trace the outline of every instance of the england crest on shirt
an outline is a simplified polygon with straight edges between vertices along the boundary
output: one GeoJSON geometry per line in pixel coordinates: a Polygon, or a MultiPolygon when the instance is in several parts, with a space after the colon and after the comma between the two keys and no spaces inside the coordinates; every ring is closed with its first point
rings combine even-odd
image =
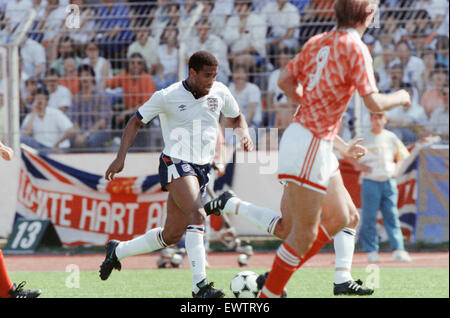
{"type": "Polygon", "coordinates": [[[216,112],[218,108],[218,99],[213,97],[208,97],[207,100],[208,107],[212,112],[216,112]]]}

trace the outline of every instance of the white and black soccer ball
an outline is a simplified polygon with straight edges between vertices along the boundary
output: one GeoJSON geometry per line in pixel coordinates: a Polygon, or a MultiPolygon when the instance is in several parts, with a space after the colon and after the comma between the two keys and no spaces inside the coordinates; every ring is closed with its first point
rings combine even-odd
{"type": "Polygon", "coordinates": [[[235,298],[258,298],[259,292],[257,285],[257,279],[258,275],[254,272],[250,271],[242,271],[234,276],[230,283],[230,289],[232,293],[235,298]]]}

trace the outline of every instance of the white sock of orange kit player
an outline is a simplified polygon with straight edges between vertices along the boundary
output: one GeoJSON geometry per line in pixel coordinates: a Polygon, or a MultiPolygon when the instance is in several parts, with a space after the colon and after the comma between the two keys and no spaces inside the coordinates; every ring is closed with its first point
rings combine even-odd
{"type": "Polygon", "coordinates": [[[353,279],[351,273],[351,269],[353,258],[355,246],[355,242],[356,230],[346,227],[336,234],[334,238],[335,260],[335,274],[334,283],[339,284],[346,282],[353,279]]]}

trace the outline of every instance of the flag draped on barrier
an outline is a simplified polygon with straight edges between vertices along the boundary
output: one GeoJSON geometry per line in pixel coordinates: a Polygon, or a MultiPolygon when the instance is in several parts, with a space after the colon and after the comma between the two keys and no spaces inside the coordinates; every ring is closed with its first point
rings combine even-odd
{"type": "Polygon", "coordinates": [[[108,181],[101,175],[92,174],[68,166],[36,152],[29,148],[22,147],[21,162],[17,200],[17,212],[20,217],[50,219],[54,225],[64,245],[71,246],[85,244],[104,245],[109,239],[128,240],[164,223],[167,192],[162,192],[158,175],[152,175],[126,178],[116,177],[113,181],[108,181]]]}

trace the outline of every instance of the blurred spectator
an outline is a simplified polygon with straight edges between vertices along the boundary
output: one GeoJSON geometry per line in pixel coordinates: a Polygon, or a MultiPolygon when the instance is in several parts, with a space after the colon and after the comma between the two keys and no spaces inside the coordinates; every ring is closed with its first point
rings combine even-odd
{"type": "Polygon", "coordinates": [[[30,9],[32,8],[33,4],[32,0],[8,0],[4,9],[4,17],[7,27],[8,32],[12,32],[17,26],[20,22],[24,21],[30,9]]]}
{"type": "Polygon", "coordinates": [[[448,12],[449,5],[447,0],[419,0],[415,2],[416,9],[422,9],[426,11],[431,18],[432,24],[433,29],[436,29],[441,23],[444,17],[446,12],[448,12]]]}
{"type": "Polygon", "coordinates": [[[232,78],[233,79],[229,86],[230,91],[235,98],[239,106],[241,111],[245,117],[250,128],[251,127],[260,127],[262,123],[262,115],[261,92],[258,86],[248,81],[248,70],[245,66],[239,65],[235,65],[233,69],[232,78]]]}
{"type": "Polygon", "coordinates": [[[46,55],[44,47],[36,41],[26,36],[23,41],[20,45],[20,54],[23,59],[23,70],[28,76],[32,76],[38,79],[42,77],[45,73],[46,63],[46,55]]]}
{"type": "Polygon", "coordinates": [[[72,147],[77,148],[93,148],[97,151],[107,142],[111,139],[111,135],[110,131],[111,125],[111,108],[110,101],[107,95],[96,88],[95,71],[90,65],[81,65],[78,71],[78,75],[80,79],[80,92],[74,98],[72,107],[70,111],[71,120],[79,130],[77,134],[73,137],[72,147]]]}
{"type": "Polygon", "coordinates": [[[228,49],[226,43],[219,37],[211,33],[211,25],[210,20],[202,19],[196,22],[196,35],[187,44],[185,58],[186,62],[188,61],[190,56],[197,51],[201,50],[205,50],[211,53],[215,56],[219,63],[218,73],[217,80],[225,84],[228,84],[231,73],[229,63],[227,56],[227,51],[228,49]]]}
{"type": "Polygon", "coordinates": [[[433,134],[438,135],[444,140],[448,143],[449,137],[449,90],[448,77],[445,84],[442,88],[442,92],[441,92],[444,102],[444,104],[435,108],[431,115],[427,126],[427,130],[433,134]]]}
{"type": "Polygon", "coordinates": [[[168,14],[168,7],[171,1],[167,0],[156,0],[156,6],[152,11],[150,15],[152,19],[151,20],[150,28],[152,31],[153,36],[157,39],[160,39],[161,35],[163,32],[167,24],[169,19],[168,14]]]}
{"type": "Polygon", "coordinates": [[[276,0],[276,2],[270,2],[262,9],[262,13],[266,20],[268,28],[268,33],[266,41],[266,48],[268,48],[268,53],[270,54],[275,50],[279,42],[284,42],[288,48],[296,48],[300,42],[298,41],[299,33],[298,29],[300,22],[300,16],[297,8],[286,0],[276,0]]]}
{"type": "Polygon", "coordinates": [[[21,100],[24,105],[23,110],[23,111],[28,112],[28,110],[32,108],[31,107],[34,101],[35,93],[39,86],[38,87],[38,82],[35,77],[31,77],[25,80],[24,90],[23,88],[21,91],[21,100]]]}
{"type": "Polygon", "coordinates": [[[267,29],[266,22],[263,15],[260,15],[252,11],[252,4],[250,0],[235,0],[235,13],[228,20],[222,34],[226,44],[229,46],[229,57],[233,64],[234,63],[244,65],[250,70],[253,66],[261,65],[266,57],[266,37],[267,29]]]}
{"type": "Polygon", "coordinates": [[[448,70],[449,66],[449,37],[447,36],[438,36],[436,39],[435,44],[435,48],[437,55],[437,63],[445,65],[448,70]]]}
{"type": "Polygon", "coordinates": [[[8,43],[11,39],[11,33],[9,29],[6,20],[5,22],[5,17],[4,13],[5,12],[0,9],[0,45],[4,45],[8,43]]]}
{"type": "Polygon", "coordinates": [[[277,69],[272,72],[269,77],[268,89],[266,99],[269,119],[268,121],[270,126],[273,126],[283,130],[287,127],[291,120],[296,107],[296,105],[288,102],[287,98],[283,91],[278,87],[278,80],[281,72],[291,59],[293,55],[291,51],[287,47],[283,47],[277,51],[277,69]]]}
{"type": "Polygon", "coordinates": [[[59,79],[58,84],[67,87],[70,91],[72,95],[78,94],[80,87],[76,64],[75,57],[73,53],[67,53],[64,57],[63,61],[64,69],[64,75],[59,79]]]}
{"type": "Polygon", "coordinates": [[[131,22],[128,8],[129,7],[118,3],[116,4],[114,0],[101,0],[102,4],[96,8],[96,13],[95,17],[96,21],[95,26],[96,39],[99,45],[102,56],[110,60],[114,67],[120,67],[123,59],[122,52],[131,42],[135,32],[130,28],[131,22]]]}
{"type": "Polygon", "coordinates": [[[390,93],[400,89],[401,86],[403,82],[404,66],[400,63],[391,63],[390,67],[389,68],[389,82],[387,86],[389,88],[381,92],[385,93],[390,93]]]}
{"type": "Polygon", "coordinates": [[[178,39],[178,29],[169,27],[164,30],[161,36],[160,43],[157,50],[157,55],[159,62],[157,73],[154,78],[155,85],[157,90],[164,88],[177,81],[178,77],[178,39]]]}
{"type": "Polygon", "coordinates": [[[62,85],[58,84],[59,80],[59,74],[56,70],[51,68],[51,69],[47,71],[45,78],[45,84],[49,91],[48,108],[54,108],[58,109],[63,112],[65,112],[71,107],[72,103],[72,95],[69,89],[62,85]]]}
{"type": "Polygon", "coordinates": [[[395,46],[391,44],[386,44],[383,48],[381,59],[382,57],[381,63],[381,67],[376,68],[375,71],[379,76],[378,87],[379,91],[385,91],[389,90],[391,81],[390,74],[390,64],[394,61],[395,57],[395,46]]]}
{"type": "Polygon", "coordinates": [[[137,52],[141,54],[144,58],[150,74],[155,74],[159,61],[157,53],[159,43],[159,39],[158,39],[150,35],[152,33],[151,29],[146,28],[136,29],[136,40],[132,43],[130,45],[127,50],[127,58],[129,58],[132,53],[137,52]]]}
{"type": "Polygon", "coordinates": [[[46,153],[51,152],[60,152],[65,151],[70,147],[70,143],[69,139],[77,132],[73,124],[70,120],[64,113],[57,109],[53,108],[47,106],[49,95],[48,91],[45,89],[38,89],[35,95],[35,99],[30,112],[25,118],[21,127],[21,142],[24,143],[33,148],[46,153]]]}
{"type": "Polygon", "coordinates": [[[398,16],[398,10],[394,9],[385,10],[381,12],[380,16],[380,20],[382,24],[382,33],[389,34],[393,37],[395,44],[399,42],[402,37],[408,34],[406,30],[400,22],[398,16]]]}
{"type": "Polygon", "coordinates": [[[422,74],[425,68],[424,61],[419,57],[411,55],[411,49],[409,46],[408,42],[403,40],[398,43],[396,47],[397,57],[391,64],[400,62],[403,67],[403,82],[409,83],[414,86],[416,86],[419,90],[423,90],[423,85],[422,74]]]}
{"type": "Polygon", "coordinates": [[[395,107],[386,112],[386,114],[388,129],[397,135],[404,144],[411,145],[419,139],[415,131],[418,126],[423,127],[426,122],[427,117],[423,108],[419,103],[419,94],[417,89],[408,83],[403,83],[400,87],[408,91],[411,97],[411,106],[407,108],[400,106],[395,107]]]}
{"type": "Polygon", "coordinates": [[[424,62],[425,66],[424,71],[422,74],[422,78],[424,85],[424,87],[421,93],[421,94],[429,88],[433,86],[433,81],[432,77],[434,68],[436,64],[436,55],[435,51],[429,48],[423,51],[421,57],[424,62]]]}
{"type": "Polygon", "coordinates": [[[224,0],[229,2],[223,5],[224,1],[218,6],[217,1],[201,0],[201,2],[203,5],[203,9],[199,20],[209,20],[211,25],[211,33],[217,36],[222,37],[223,32],[226,23],[229,18],[233,12],[234,0],[224,0]],[[226,11],[219,11],[222,6],[226,11]],[[230,11],[230,7],[233,9],[230,11]]]}
{"type": "Polygon", "coordinates": [[[67,53],[71,53],[75,55],[76,69],[82,64],[82,59],[76,55],[76,52],[74,44],[74,40],[67,36],[60,36],[58,43],[58,56],[56,60],[49,58],[48,61],[50,64],[50,68],[56,69],[60,77],[65,74],[64,65],[64,57],[67,53]]]}
{"type": "Polygon", "coordinates": [[[361,136],[363,140],[361,144],[368,149],[368,153],[355,164],[358,169],[362,171],[361,202],[362,202],[360,238],[364,251],[369,253],[368,258],[369,262],[379,262],[378,250],[379,248],[377,230],[377,214],[380,209],[383,219],[383,223],[389,238],[390,245],[393,250],[392,259],[395,261],[411,261],[411,259],[405,250],[403,236],[399,219],[398,204],[397,174],[403,162],[409,155],[408,150],[395,134],[384,129],[387,120],[384,113],[371,113],[370,120],[372,127],[371,131],[361,136]]]}
{"type": "Polygon", "coordinates": [[[57,46],[58,36],[61,32],[63,28],[67,14],[65,10],[65,6],[60,4],[60,0],[47,0],[47,5],[45,6],[45,10],[43,14],[40,18],[40,20],[36,29],[37,32],[41,32],[43,34],[42,43],[50,50],[55,50],[52,48],[57,46]]]}
{"type": "Polygon", "coordinates": [[[147,72],[145,61],[140,53],[133,53],[128,60],[125,71],[118,74],[111,78],[107,79],[105,83],[106,87],[112,88],[123,87],[124,110],[119,113],[112,122],[113,128],[123,128],[128,119],[136,112],[137,108],[150,98],[156,89],[153,79],[147,72]]]}
{"type": "Polygon", "coordinates": [[[69,28],[68,33],[69,37],[73,39],[75,43],[83,45],[95,37],[95,7],[87,6],[86,0],[70,0],[70,4],[77,5],[80,11],[80,26],[77,28],[69,28]]]}
{"type": "Polygon", "coordinates": [[[103,57],[99,55],[100,53],[98,45],[94,40],[90,40],[85,46],[85,51],[86,57],[82,61],[83,64],[88,64],[94,69],[95,75],[96,86],[99,91],[103,91],[105,87],[105,79],[112,77],[112,71],[111,64],[108,60],[103,57]]]}
{"type": "Polygon", "coordinates": [[[421,103],[428,117],[429,117],[434,110],[445,103],[444,98],[442,94],[443,88],[448,82],[448,69],[443,65],[437,64],[434,69],[432,75],[433,82],[433,86],[426,90],[421,99],[421,103]]]}

